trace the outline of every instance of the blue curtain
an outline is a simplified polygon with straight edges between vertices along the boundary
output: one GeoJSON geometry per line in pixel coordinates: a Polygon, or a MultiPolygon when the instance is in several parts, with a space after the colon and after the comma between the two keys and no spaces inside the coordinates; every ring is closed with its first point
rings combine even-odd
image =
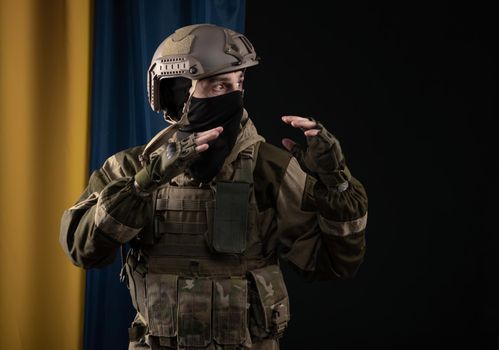
{"type": "MultiPolygon", "coordinates": [[[[107,157],[123,149],[146,143],[157,132],[167,126],[161,115],[152,112],[147,102],[146,73],[156,47],[178,27],[198,23],[211,23],[227,27],[240,32],[244,32],[245,8],[245,0],[167,0],[96,0],[94,6],[94,14],[91,135],[91,154],[90,163],[91,171],[100,167],[107,157]]],[[[134,312],[126,286],[119,282],[120,260],[118,257],[112,266],[104,269],[88,271],[86,277],[84,350],[122,350],[127,348],[128,336],[127,330],[133,318],[134,312]]]]}

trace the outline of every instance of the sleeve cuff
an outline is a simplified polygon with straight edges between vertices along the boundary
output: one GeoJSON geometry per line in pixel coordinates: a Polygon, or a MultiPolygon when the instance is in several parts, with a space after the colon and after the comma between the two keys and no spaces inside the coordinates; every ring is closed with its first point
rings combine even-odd
{"type": "Polygon", "coordinates": [[[99,200],[96,207],[95,220],[95,225],[103,232],[113,239],[121,243],[125,243],[129,241],[137,235],[142,228],[135,228],[125,225],[121,223],[109,214],[106,210],[103,204],[99,200]]]}
{"type": "Polygon", "coordinates": [[[344,237],[354,233],[358,233],[366,229],[367,223],[367,213],[360,218],[354,220],[348,221],[338,221],[330,220],[318,215],[318,220],[319,226],[322,232],[336,236],[344,237]]]}

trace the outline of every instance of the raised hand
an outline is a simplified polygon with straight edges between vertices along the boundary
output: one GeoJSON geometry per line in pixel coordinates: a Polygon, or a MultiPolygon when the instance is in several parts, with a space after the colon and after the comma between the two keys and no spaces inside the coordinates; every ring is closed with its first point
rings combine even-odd
{"type": "Polygon", "coordinates": [[[176,176],[182,173],[199,155],[199,153],[206,151],[209,147],[208,142],[218,138],[223,131],[223,127],[217,127],[206,131],[191,134],[184,139],[170,142],[153,154],[151,154],[150,162],[143,167],[135,176],[135,182],[136,186],[141,192],[150,193],[176,176]]]}
{"type": "Polygon", "coordinates": [[[338,140],[330,133],[325,129],[323,125],[312,118],[306,118],[298,116],[283,116],[281,121],[293,127],[301,129],[306,137],[308,147],[305,149],[294,141],[286,137],[282,141],[283,146],[296,158],[304,171],[317,178],[329,187],[347,186],[350,179],[350,174],[345,165],[345,160],[338,140]]]}

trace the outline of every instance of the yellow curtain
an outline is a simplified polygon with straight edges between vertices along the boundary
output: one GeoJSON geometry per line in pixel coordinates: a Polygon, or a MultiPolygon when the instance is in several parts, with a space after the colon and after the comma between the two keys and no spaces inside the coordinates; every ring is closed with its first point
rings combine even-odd
{"type": "Polygon", "coordinates": [[[59,222],[63,210],[72,205],[83,189],[87,177],[88,155],[91,0],[0,0],[0,242],[0,349],[18,350],[61,349],[67,350],[80,349],[82,341],[84,274],[70,263],[58,243],[59,222]]]}

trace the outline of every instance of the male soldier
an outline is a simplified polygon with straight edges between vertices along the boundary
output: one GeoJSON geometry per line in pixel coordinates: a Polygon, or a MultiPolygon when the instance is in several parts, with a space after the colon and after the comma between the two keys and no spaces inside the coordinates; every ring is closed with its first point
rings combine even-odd
{"type": "Polygon", "coordinates": [[[309,148],[303,150],[291,140],[285,138],[282,145],[294,155],[267,143],[258,133],[243,107],[243,88],[244,70],[258,63],[253,47],[246,37],[229,29],[204,24],[180,28],[160,45],[154,55],[148,74],[149,103],[155,111],[162,111],[172,124],[153,138],[149,144],[122,151],[109,158],[102,167],[91,175],[88,186],[76,205],[64,212],[61,225],[61,244],[73,263],[84,268],[102,267],[113,262],[117,248],[128,242],[131,248],[124,264],[124,274],[137,315],[129,331],[131,349],[276,349],[290,317],[288,297],[277,258],[283,258],[309,279],[351,278],[363,259],[365,248],[364,234],[367,218],[367,198],[363,187],[349,172],[337,139],[315,120],[293,116],[282,117],[283,122],[304,131],[309,148]]]}

